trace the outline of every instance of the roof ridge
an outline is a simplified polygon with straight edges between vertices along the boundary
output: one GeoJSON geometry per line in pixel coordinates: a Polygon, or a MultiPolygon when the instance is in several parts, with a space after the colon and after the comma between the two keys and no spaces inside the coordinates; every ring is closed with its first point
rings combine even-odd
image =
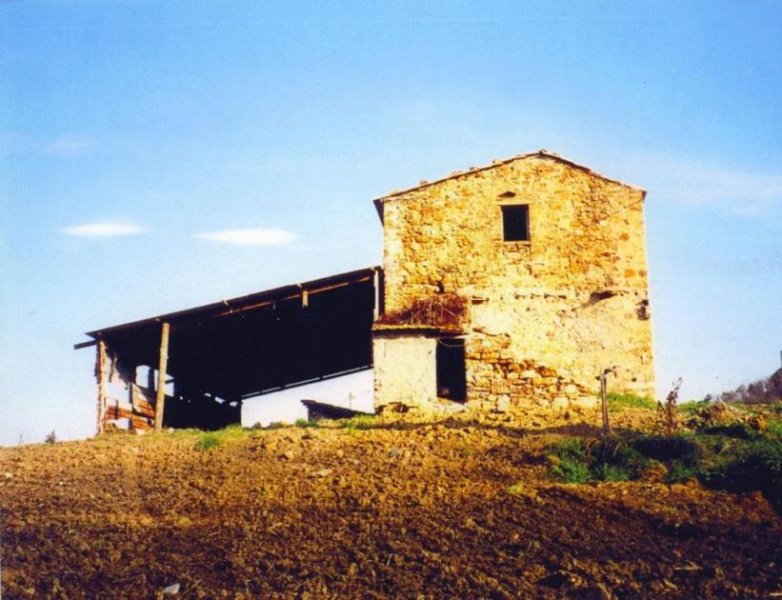
{"type": "Polygon", "coordinates": [[[557,153],[542,148],[536,151],[518,154],[506,159],[494,159],[490,164],[479,167],[471,167],[465,171],[454,171],[449,175],[433,181],[422,180],[419,185],[391,192],[375,199],[375,204],[421,189],[439,184],[449,180],[474,174],[516,161],[526,159],[535,156],[540,156],[554,159],[584,171],[599,178],[633,189],[643,191],[643,189],[617,179],[610,178],[587,167],[564,157],[557,153]]]}

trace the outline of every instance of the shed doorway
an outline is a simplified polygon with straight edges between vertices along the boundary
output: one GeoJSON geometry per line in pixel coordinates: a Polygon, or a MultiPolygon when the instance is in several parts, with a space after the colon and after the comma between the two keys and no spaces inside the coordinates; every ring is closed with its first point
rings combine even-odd
{"type": "Polygon", "coordinates": [[[466,383],[465,350],[464,339],[460,338],[447,337],[438,339],[436,350],[436,367],[437,393],[438,397],[460,402],[466,402],[466,383]]]}

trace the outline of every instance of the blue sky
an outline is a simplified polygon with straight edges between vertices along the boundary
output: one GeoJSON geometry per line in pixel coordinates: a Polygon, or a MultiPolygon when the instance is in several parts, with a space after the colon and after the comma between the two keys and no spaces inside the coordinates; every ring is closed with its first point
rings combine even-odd
{"type": "Polygon", "coordinates": [[[91,436],[94,429],[93,351],[72,351],[84,331],[380,262],[382,232],[370,199],[457,170],[543,147],[648,190],[646,210],[658,387],[663,395],[675,377],[684,376],[683,396],[695,398],[770,374],[779,364],[782,327],[782,2],[336,2],[17,0],[0,4],[0,445],[39,440],[52,429],[62,438],[91,436]]]}

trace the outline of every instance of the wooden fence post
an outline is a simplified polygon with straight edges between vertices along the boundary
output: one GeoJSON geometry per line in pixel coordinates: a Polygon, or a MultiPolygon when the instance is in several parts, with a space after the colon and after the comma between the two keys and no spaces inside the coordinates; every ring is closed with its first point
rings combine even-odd
{"type": "Polygon", "coordinates": [[[600,380],[601,392],[602,427],[602,435],[605,437],[611,434],[607,401],[607,377],[610,372],[612,372],[612,369],[606,367],[601,373],[598,378],[600,380]]]}
{"type": "Polygon", "coordinates": [[[168,358],[168,350],[170,326],[168,322],[163,322],[161,329],[161,339],[159,353],[158,378],[156,399],[155,406],[155,432],[162,432],[165,399],[166,373],[168,358]]]}

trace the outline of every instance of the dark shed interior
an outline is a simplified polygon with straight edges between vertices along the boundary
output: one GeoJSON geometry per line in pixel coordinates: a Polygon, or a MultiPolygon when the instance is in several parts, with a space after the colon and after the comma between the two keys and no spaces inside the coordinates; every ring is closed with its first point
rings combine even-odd
{"type": "Polygon", "coordinates": [[[214,429],[240,421],[241,402],[245,399],[285,388],[372,367],[372,323],[380,308],[382,271],[378,266],[256,293],[187,310],[89,332],[92,341],[78,344],[77,348],[98,344],[99,431],[107,421],[127,417],[131,428],[152,428],[156,411],[156,397],[161,398],[156,374],[162,365],[165,370],[162,423],[165,427],[194,427],[214,429]],[[108,396],[105,383],[118,381],[129,391],[126,401],[108,396]],[[147,379],[140,380],[138,367],[146,367],[147,379]],[[161,362],[161,351],[167,347],[167,361],[161,362]]]}

